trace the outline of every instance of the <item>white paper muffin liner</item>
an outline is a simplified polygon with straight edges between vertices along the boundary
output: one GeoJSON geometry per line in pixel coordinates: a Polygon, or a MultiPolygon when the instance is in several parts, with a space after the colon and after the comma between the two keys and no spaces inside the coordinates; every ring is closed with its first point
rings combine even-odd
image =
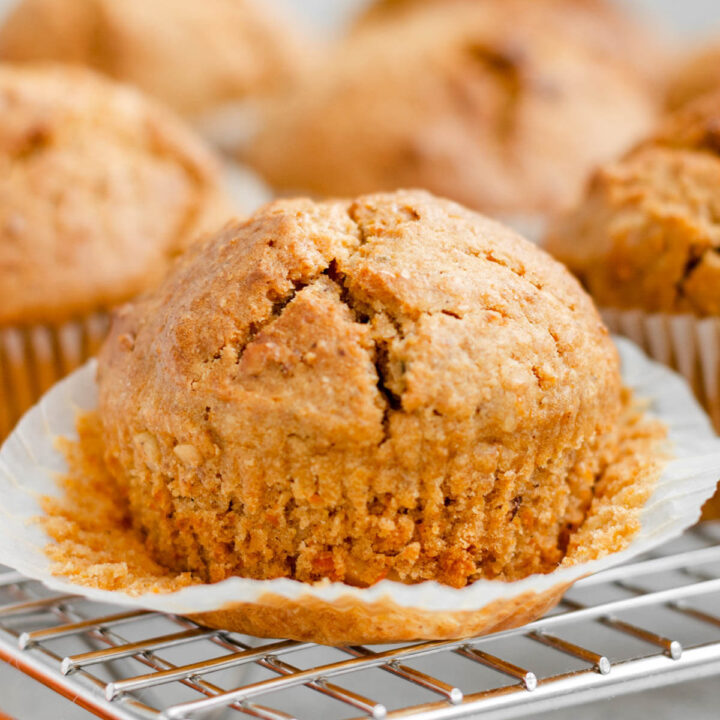
{"type": "Polygon", "coordinates": [[[690,314],[670,314],[648,313],[641,310],[621,310],[606,308],[601,310],[604,321],[612,332],[626,336],[642,348],[652,358],[676,370],[685,378],[708,413],[716,428],[720,433],[720,317],[700,318],[690,314]]]}
{"type": "Polygon", "coordinates": [[[97,352],[107,332],[109,322],[108,313],[97,312],[60,324],[42,324],[0,327],[0,438],[5,438],[23,415],[28,410],[58,381],[82,365],[97,352]]]}
{"type": "MultiPolygon", "coordinates": [[[[96,364],[92,361],[56,386],[23,419],[0,451],[0,492],[3,499],[0,511],[0,562],[63,593],[78,593],[94,600],[184,615],[216,612],[215,622],[224,622],[228,608],[274,607],[279,613],[286,607],[344,608],[361,614],[380,607],[396,611],[423,613],[413,634],[419,636],[457,636],[488,627],[496,629],[532,619],[532,614],[518,612],[527,598],[546,598],[537,616],[557,601],[563,591],[579,578],[614,566],[676,537],[698,520],[703,503],[712,495],[720,474],[720,442],[685,382],[675,373],[649,359],[631,343],[621,339],[617,341],[622,356],[624,382],[649,404],[649,413],[667,424],[672,456],[641,514],[641,529],[626,550],[599,559],[513,582],[480,580],[460,590],[432,582],[411,585],[385,580],[365,589],[327,581],[311,585],[288,579],[258,581],[234,577],[213,585],[195,585],[167,594],[150,593],[133,596],[124,592],[93,589],[53,575],[44,548],[50,540],[37,518],[41,514],[40,497],[61,494],[55,478],[67,471],[66,461],[55,445],[57,436],[76,437],[75,422],[77,412],[94,409],[97,401],[95,380],[96,364]],[[441,618],[452,623],[460,616],[474,617],[492,607],[510,608],[499,622],[454,628],[424,628],[425,619],[441,618]]],[[[317,638],[317,634],[295,632],[298,637],[317,638]]],[[[274,628],[282,635],[281,622],[274,628]]]]}

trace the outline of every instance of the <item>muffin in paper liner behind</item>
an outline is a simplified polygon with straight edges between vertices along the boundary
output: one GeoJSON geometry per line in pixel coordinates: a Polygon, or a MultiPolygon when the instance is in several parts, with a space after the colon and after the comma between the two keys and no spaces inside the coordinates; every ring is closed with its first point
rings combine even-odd
{"type": "Polygon", "coordinates": [[[109,317],[106,312],[100,311],[59,324],[37,324],[26,326],[0,326],[0,438],[5,438],[27,410],[58,381],[79,367],[96,354],[107,332],[109,317]]]}
{"type": "Polygon", "coordinates": [[[649,401],[651,413],[668,425],[673,460],[668,463],[641,515],[641,528],[628,548],[619,552],[514,582],[480,581],[459,590],[431,582],[409,585],[386,580],[366,589],[330,582],[306,584],[286,579],[258,581],[235,577],[213,585],[189,585],[169,594],[156,589],[140,594],[87,587],[55,575],[45,548],[49,538],[38,519],[43,495],[58,495],[57,477],[68,469],[56,439],[75,435],[76,413],[96,407],[95,365],[93,361],[56,386],[21,422],[0,453],[0,484],[4,499],[0,529],[0,560],[62,592],[80,593],[92,599],[193,616],[208,624],[261,635],[283,636],[326,643],[399,641],[423,638],[457,638],[501,630],[533,620],[552,607],[577,579],[634,557],[676,536],[697,520],[702,504],[712,492],[720,474],[720,443],[684,382],[668,369],[649,361],[627,341],[619,340],[625,382],[640,399],[649,401]]]}
{"type": "MultiPolygon", "coordinates": [[[[685,378],[708,413],[717,431],[720,432],[720,317],[700,317],[690,314],[678,314],[648,313],[641,310],[623,310],[604,308],[601,313],[605,322],[611,331],[628,337],[640,346],[654,359],[676,370],[685,378]]],[[[705,519],[720,518],[720,489],[704,508],[705,519]]]]}
{"type": "Polygon", "coordinates": [[[219,161],[201,139],[172,114],[133,90],[83,68],[49,64],[0,66],[0,94],[3,106],[3,123],[0,129],[0,157],[6,170],[0,179],[0,285],[3,294],[0,309],[0,439],[6,437],[20,417],[57,381],[97,352],[109,326],[107,313],[158,282],[175,257],[204,232],[222,224],[235,213],[222,181],[219,161]]]}

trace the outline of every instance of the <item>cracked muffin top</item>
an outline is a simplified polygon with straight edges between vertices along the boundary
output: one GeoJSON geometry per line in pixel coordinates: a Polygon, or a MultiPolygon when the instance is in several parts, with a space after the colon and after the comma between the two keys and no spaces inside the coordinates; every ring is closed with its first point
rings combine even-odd
{"type": "Polygon", "coordinates": [[[244,151],[245,158],[275,187],[327,195],[349,194],[418,186],[481,210],[496,213],[550,212],[574,202],[586,176],[597,163],[626,149],[652,126],[657,102],[647,83],[623,63],[610,62],[571,22],[555,21],[540,2],[505,0],[498,2],[458,3],[451,13],[436,5],[386,22],[374,23],[352,35],[336,52],[322,75],[314,73],[268,108],[266,120],[257,138],[244,151]]]}
{"type": "Polygon", "coordinates": [[[702,316],[720,314],[720,112],[720,93],[703,98],[668,118],[654,135],[620,159],[599,169],[590,183],[584,198],[577,208],[558,220],[551,229],[546,240],[547,249],[572,269],[600,305],[622,309],[638,308],[650,312],[678,313],[689,312],[702,316]]]}
{"type": "Polygon", "coordinates": [[[53,61],[85,65],[119,80],[134,84],[163,101],[184,115],[194,116],[225,102],[239,100],[292,78],[303,56],[299,40],[289,25],[268,8],[264,0],[55,0],[21,0],[0,29],[0,58],[14,62],[53,61]]]}
{"type": "Polygon", "coordinates": [[[233,213],[220,184],[220,170],[213,155],[198,138],[173,117],[131,89],[116,85],[89,71],[58,66],[6,66],[0,67],[0,106],[3,120],[0,130],[0,322],[16,324],[58,321],[125,301],[158,279],[172,258],[203,230],[216,229],[233,213]]]}
{"type": "Polygon", "coordinates": [[[185,254],[158,290],[119,312],[99,360],[99,410],[108,467],[124,489],[131,516],[155,558],[165,566],[215,582],[233,574],[257,578],[290,577],[307,582],[327,578],[365,586],[387,577],[409,582],[434,579],[459,587],[479,577],[513,578],[554,569],[562,559],[570,533],[582,523],[622,405],[617,354],[588,296],[560,264],[506,228],[455,204],[416,190],[343,201],[284,200],[273,203],[185,254]]]}

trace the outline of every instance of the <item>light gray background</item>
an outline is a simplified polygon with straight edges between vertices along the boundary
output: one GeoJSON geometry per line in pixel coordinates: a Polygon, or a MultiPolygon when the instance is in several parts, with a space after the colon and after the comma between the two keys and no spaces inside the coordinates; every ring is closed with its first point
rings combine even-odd
{"type": "MultiPolygon", "coordinates": [[[[720,28],[720,0],[615,0],[621,5],[635,8],[656,18],[673,33],[692,38],[705,36],[720,28]]],[[[306,18],[313,27],[334,31],[341,27],[346,18],[366,4],[368,0],[269,0],[289,8],[300,17],[306,18]]]]}
{"type": "MultiPolygon", "coordinates": [[[[539,720],[604,720],[609,714],[618,720],[649,718],[655,720],[709,720],[720,717],[720,678],[694,683],[689,683],[643,694],[534,717],[539,720]]],[[[83,720],[94,717],[0,662],[0,710],[23,720],[83,720]]],[[[650,15],[665,27],[667,33],[678,38],[689,46],[694,46],[713,33],[720,36],[720,0],[616,0],[622,4],[633,7],[650,15]]],[[[366,0],[264,0],[288,7],[320,34],[339,34],[345,21],[365,4],[366,0]]],[[[0,0],[0,13],[11,5],[12,0],[0,0]]]]}

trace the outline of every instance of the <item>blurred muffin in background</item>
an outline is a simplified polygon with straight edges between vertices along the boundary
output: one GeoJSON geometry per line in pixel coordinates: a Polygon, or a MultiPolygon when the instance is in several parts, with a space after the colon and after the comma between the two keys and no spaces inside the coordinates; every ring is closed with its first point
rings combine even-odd
{"type": "MultiPolygon", "coordinates": [[[[656,29],[611,0],[525,0],[526,4],[541,6],[545,22],[551,22],[582,38],[589,47],[607,56],[610,61],[623,63],[648,80],[658,85],[665,81],[662,77],[664,63],[657,61],[666,51],[656,29]]],[[[357,26],[361,28],[367,23],[387,20],[433,5],[454,11],[459,4],[475,4],[500,0],[375,0],[360,17],[357,26]]]]}
{"type": "Polygon", "coordinates": [[[672,313],[692,313],[698,316],[720,315],[720,181],[720,93],[703,98],[666,120],[654,134],[617,161],[607,164],[596,171],[580,204],[555,222],[547,238],[548,248],[574,271],[601,306],[625,309],[640,308],[649,312],[672,313]]]}
{"type": "Polygon", "coordinates": [[[670,80],[667,93],[667,105],[670,110],[676,110],[706,94],[720,90],[720,42],[689,56],[670,80]]]}
{"type": "Polygon", "coordinates": [[[20,416],[53,383],[93,354],[106,331],[106,311],[158,282],[174,257],[200,233],[221,226],[233,213],[221,187],[219,165],[200,140],[172,116],[134,90],[112,83],[85,69],[62,66],[0,66],[0,419],[0,437],[4,437],[20,416]]]}
{"type": "MultiPolygon", "coordinates": [[[[546,248],[576,274],[600,306],[611,329],[628,335],[657,359],[677,368],[687,377],[720,431],[720,206],[720,93],[700,99],[666,120],[654,135],[618,160],[597,170],[580,205],[555,223],[546,240],[546,248]]],[[[711,503],[715,517],[720,517],[720,494],[711,503]]]]}
{"type": "Polygon", "coordinates": [[[48,0],[21,0],[0,31],[0,58],[12,61],[50,60],[89,66],[116,79],[133,84],[160,99],[185,116],[208,125],[214,113],[225,106],[277,87],[294,74],[302,56],[301,44],[292,27],[274,14],[262,0],[48,0]]]}
{"type": "Polygon", "coordinates": [[[623,150],[652,126],[659,101],[649,84],[620,59],[611,61],[572,23],[556,22],[558,13],[545,10],[556,4],[521,0],[453,3],[452,11],[434,5],[386,22],[374,23],[353,34],[326,63],[326,71],[310,73],[293,91],[271,104],[259,135],[241,154],[278,189],[329,194],[353,194],[416,185],[484,211],[499,214],[548,213],[568,205],[577,197],[587,174],[596,163],[623,150]]]}

